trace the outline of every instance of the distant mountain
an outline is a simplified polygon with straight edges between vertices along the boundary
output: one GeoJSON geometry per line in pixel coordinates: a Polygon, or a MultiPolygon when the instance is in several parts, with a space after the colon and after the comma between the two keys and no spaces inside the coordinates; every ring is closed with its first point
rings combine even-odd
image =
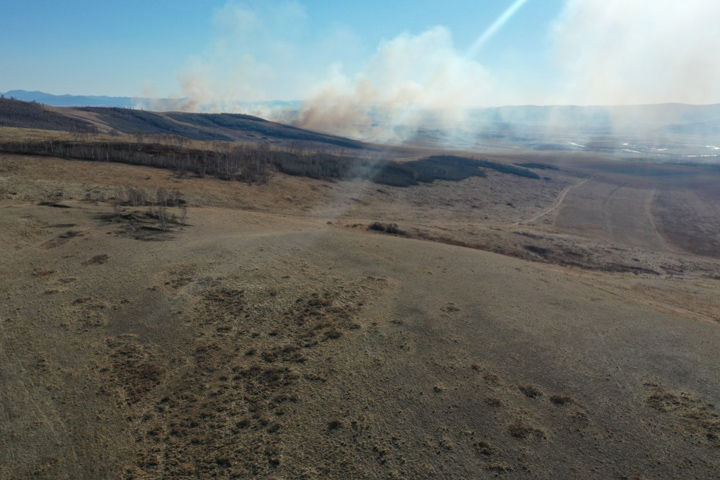
{"type": "MultiPolygon", "coordinates": [[[[0,94],[9,99],[13,98],[21,101],[42,103],[49,106],[62,107],[98,107],[135,108],[154,111],[173,111],[184,110],[188,100],[181,98],[156,98],[102,96],[80,95],[57,95],[39,91],[11,90],[0,94]]],[[[199,113],[217,113],[217,110],[223,110],[222,106],[228,106],[227,111],[248,113],[261,115],[272,110],[282,109],[295,110],[300,109],[301,101],[266,101],[264,102],[239,102],[219,103],[210,109],[199,108],[199,113]]]]}
{"type": "Polygon", "coordinates": [[[38,91],[14,90],[3,93],[4,97],[30,102],[36,102],[51,106],[65,107],[90,106],[121,107],[130,108],[136,105],[140,99],[129,97],[96,96],[74,95],[56,95],[38,91]]]}

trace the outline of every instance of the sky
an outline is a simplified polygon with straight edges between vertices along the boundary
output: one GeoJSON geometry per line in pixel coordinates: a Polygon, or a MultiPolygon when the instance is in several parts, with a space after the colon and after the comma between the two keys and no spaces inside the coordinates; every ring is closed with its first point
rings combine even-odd
{"type": "Polygon", "coordinates": [[[720,0],[701,0],[421,0],[344,2],[316,0],[271,1],[127,0],[118,3],[83,0],[0,0],[0,91],[20,89],[66,94],[191,98],[194,105],[215,104],[219,110],[233,102],[315,99],[332,95],[349,101],[474,106],[517,104],[613,104],[673,102],[720,103],[720,28],[720,0]],[[506,21],[488,33],[489,27],[506,13],[506,21]],[[477,48],[472,48],[484,34],[489,39],[477,48]]]}

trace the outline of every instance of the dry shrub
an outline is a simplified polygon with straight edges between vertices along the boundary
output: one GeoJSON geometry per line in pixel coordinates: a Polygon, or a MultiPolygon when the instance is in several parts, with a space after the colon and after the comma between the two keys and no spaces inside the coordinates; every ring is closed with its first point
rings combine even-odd
{"type": "Polygon", "coordinates": [[[393,223],[384,224],[379,222],[374,222],[368,226],[368,230],[376,231],[388,234],[406,236],[406,232],[400,229],[397,224],[393,223]]]}

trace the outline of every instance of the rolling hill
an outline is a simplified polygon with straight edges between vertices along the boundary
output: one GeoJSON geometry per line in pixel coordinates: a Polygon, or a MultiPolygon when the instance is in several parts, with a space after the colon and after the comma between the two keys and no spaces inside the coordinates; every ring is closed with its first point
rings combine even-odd
{"type": "Polygon", "coordinates": [[[72,108],[68,107],[52,107],[40,104],[5,98],[0,100],[0,126],[68,131],[135,134],[140,132],[150,134],[178,135],[195,140],[245,141],[284,146],[299,143],[306,147],[359,149],[366,148],[366,144],[355,140],[306,130],[270,121],[257,117],[239,114],[211,114],[168,112],[154,112],[125,108],[93,107],[72,108]]]}

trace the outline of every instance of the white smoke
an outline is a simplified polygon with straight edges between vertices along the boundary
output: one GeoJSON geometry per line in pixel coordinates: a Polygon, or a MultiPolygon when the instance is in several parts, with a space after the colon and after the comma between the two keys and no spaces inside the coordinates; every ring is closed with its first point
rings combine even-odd
{"type": "MultiPolygon", "coordinates": [[[[417,34],[404,33],[382,42],[374,52],[366,49],[352,31],[336,27],[325,29],[313,25],[303,6],[295,2],[278,3],[249,0],[243,3],[230,2],[215,12],[213,43],[203,52],[193,57],[179,77],[181,88],[172,101],[152,108],[192,111],[248,113],[311,129],[378,142],[395,142],[408,138],[420,129],[439,130],[456,135],[483,126],[469,122],[473,108],[540,98],[547,104],[615,105],[672,102],[703,103],[720,102],[720,63],[715,57],[720,50],[720,0],[566,0],[549,34],[558,64],[545,66],[558,80],[554,92],[543,92],[523,67],[493,73],[472,58],[488,37],[511,21],[526,1],[517,1],[470,47],[471,55],[455,45],[450,30],[439,26],[417,34]],[[272,99],[303,100],[300,108],[263,102],[272,99]]],[[[607,115],[618,130],[654,120],[624,109],[620,115],[599,110],[599,115],[607,115]]],[[[568,128],[568,121],[564,113],[554,120],[552,111],[549,119],[541,120],[549,134],[568,128]]],[[[516,115],[507,120],[514,124],[539,123],[534,117],[522,118],[516,115]]],[[[495,112],[502,119],[504,110],[495,112]]]]}
{"type": "MultiPolygon", "coordinates": [[[[164,110],[176,110],[198,112],[245,112],[259,108],[251,113],[271,114],[267,106],[261,106],[257,103],[266,100],[297,99],[303,90],[318,82],[320,78],[299,73],[309,70],[322,71],[329,62],[315,63],[299,45],[308,31],[307,16],[302,5],[294,1],[273,3],[251,0],[243,3],[229,2],[213,13],[212,40],[203,51],[190,57],[185,68],[178,73],[179,90],[164,100],[143,107],[164,110]]],[[[322,46],[312,45],[317,50],[322,50],[322,46]]]]}
{"type": "Polygon", "coordinates": [[[717,57],[720,50],[720,0],[566,0],[565,7],[552,32],[559,61],[564,73],[565,84],[558,103],[597,104],[640,104],[669,102],[700,103],[720,102],[720,62],[717,57]]]}
{"type": "Polygon", "coordinates": [[[479,64],[468,58],[454,46],[451,34],[446,28],[436,27],[416,35],[405,33],[383,42],[372,55],[361,50],[359,38],[347,30],[333,28],[316,38],[311,38],[308,19],[302,7],[295,3],[286,3],[276,7],[265,4],[229,3],[216,12],[214,26],[215,41],[203,54],[195,56],[179,77],[182,90],[169,101],[149,107],[154,109],[190,111],[247,113],[278,121],[289,121],[302,127],[374,141],[396,141],[411,135],[431,115],[433,128],[451,129],[463,122],[468,107],[485,103],[491,90],[489,73],[479,64]],[[269,105],[262,100],[301,98],[303,106],[292,115],[284,105],[269,105]]]}
{"type": "Polygon", "coordinates": [[[379,141],[398,140],[417,129],[430,116],[435,117],[435,126],[445,129],[457,128],[465,119],[467,108],[486,103],[491,89],[490,75],[480,64],[467,58],[454,47],[450,31],[441,27],[436,27],[418,35],[403,34],[382,44],[360,73],[353,76],[344,75],[339,67],[334,68],[328,80],[311,90],[303,105],[296,123],[302,127],[379,141]]]}

